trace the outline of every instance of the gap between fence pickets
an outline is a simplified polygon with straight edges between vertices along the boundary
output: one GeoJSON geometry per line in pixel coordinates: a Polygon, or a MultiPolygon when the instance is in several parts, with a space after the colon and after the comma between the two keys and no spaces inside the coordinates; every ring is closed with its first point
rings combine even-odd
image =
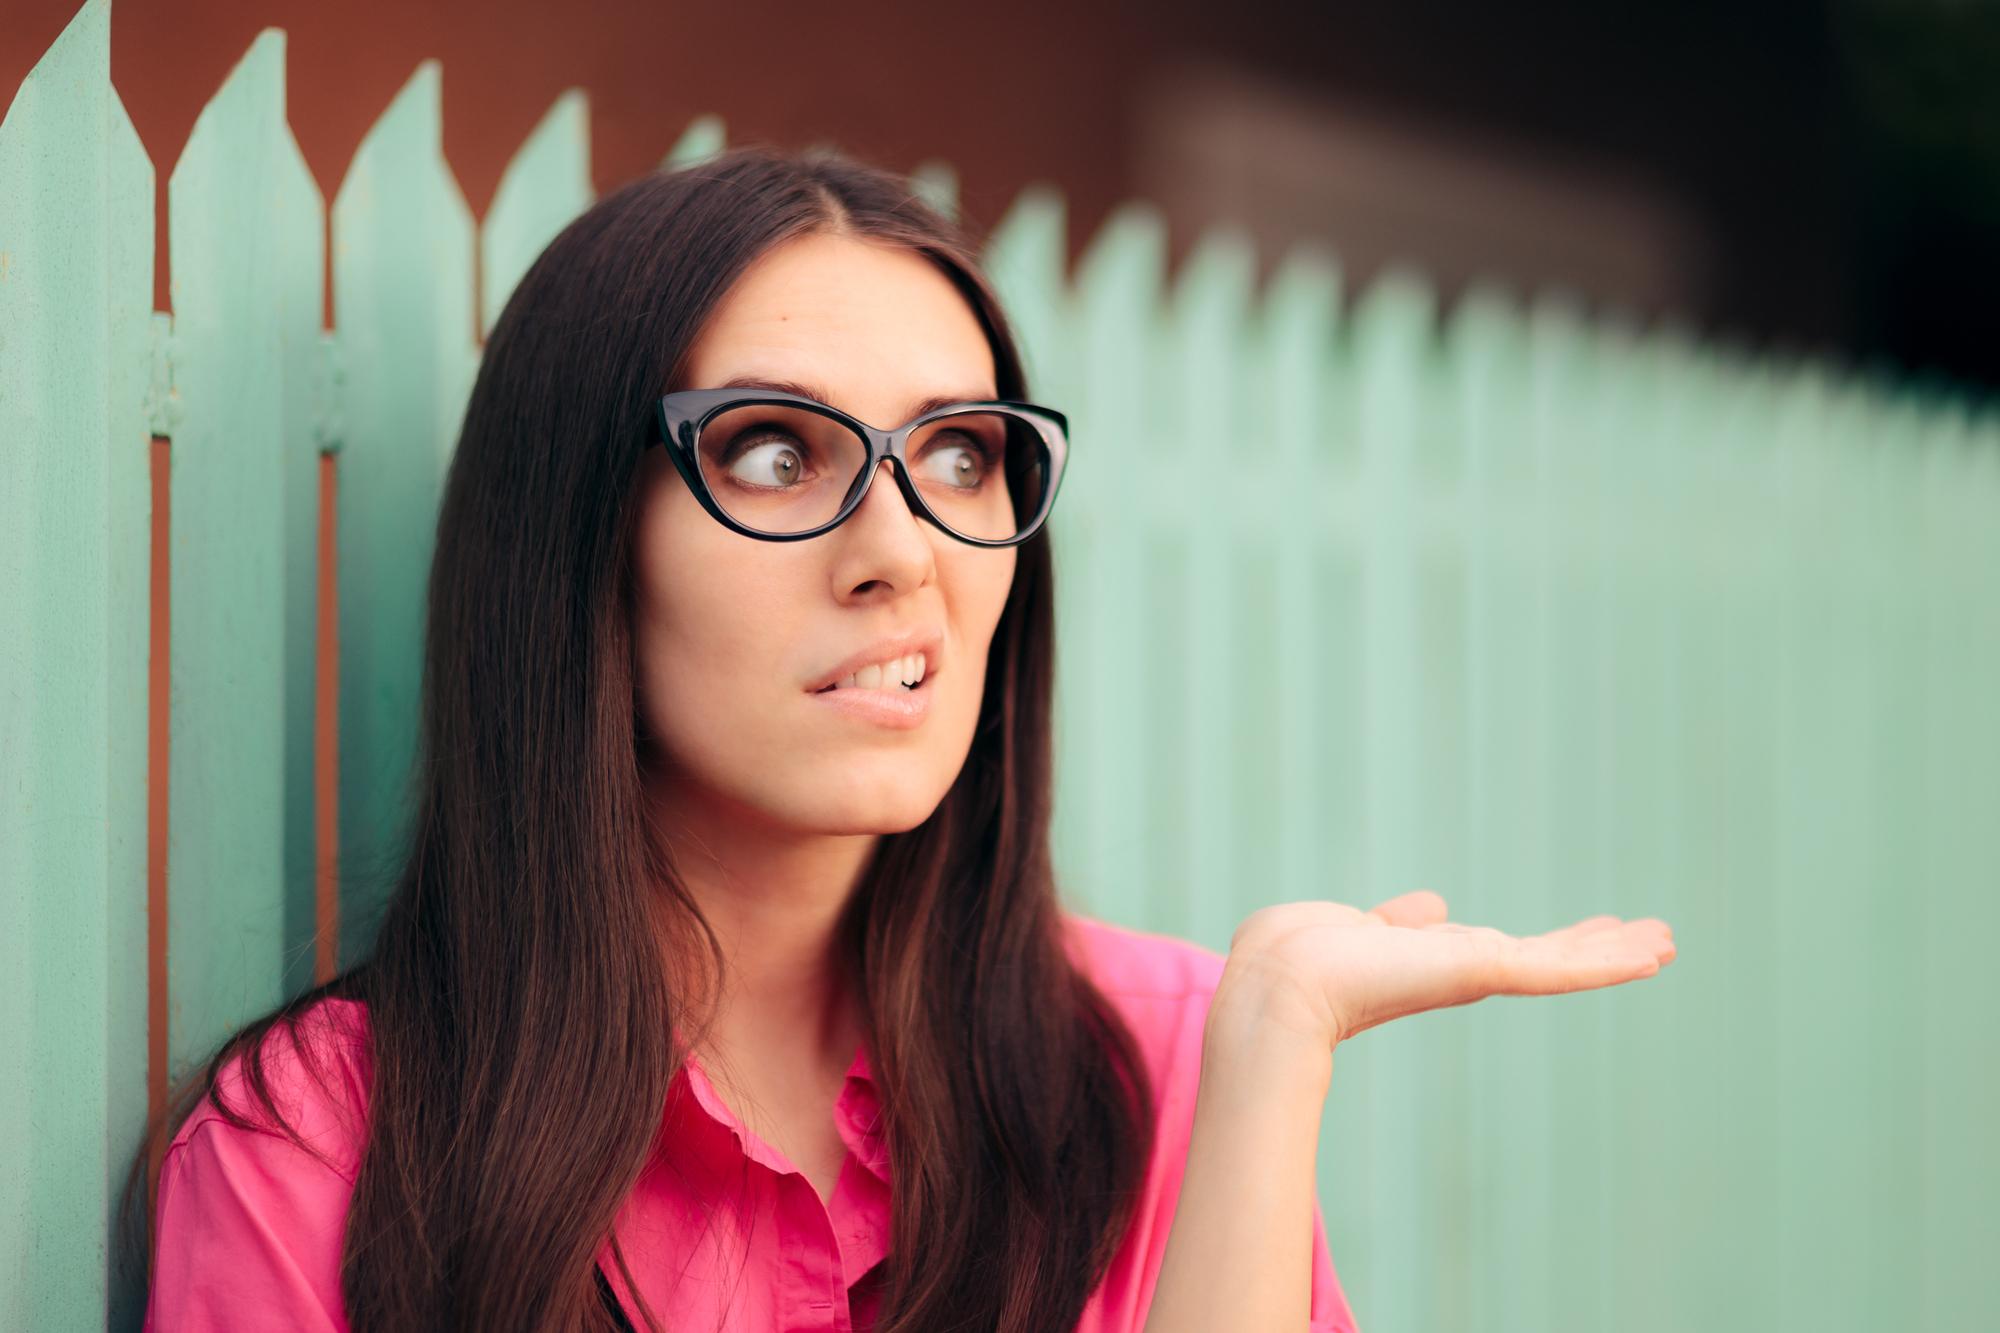
{"type": "MultiPolygon", "coordinates": [[[[146,1216],[152,1217],[164,1144],[163,1129],[170,1093],[168,910],[167,878],[170,826],[171,577],[171,440],[154,431],[148,449],[150,517],[148,591],[146,846],[147,1122],[151,1129],[146,1142],[146,1216]]],[[[162,351],[155,360],[156,373],[167,363],[162,351]]],[[[155,322],[156,336],[165,325],[155,322]]]]}
{"type": "Polygon", "coordinates": [[[314,985],[324,985],[338,975],[340,919],[339,800],[339,706],[340,672],[338,537],[338,458],[347,430],[342,398],[346,379],[337,333],[323,331],[316,346],[313,370],[313,442],[317,452],[318,522],[314,673],[314,985]]]}
{"type": "Polygon", "coordinates": [[[155,1199],[164,1141],[157,1131],[164,1121],[170,1094],[168,915],[170,910],[167,869],[170,842],[171,548],[171,439],[182,418],[182,405],[175,390],[173,316],[156,311],[150,323],[150,371],[143,413],[152,439],[148,454],[150,496],[148,701],[147,714],[147,1086],[148,1124],[154,1128],[146,1143],[146,1195],[149,1217],[155,1199]]]}

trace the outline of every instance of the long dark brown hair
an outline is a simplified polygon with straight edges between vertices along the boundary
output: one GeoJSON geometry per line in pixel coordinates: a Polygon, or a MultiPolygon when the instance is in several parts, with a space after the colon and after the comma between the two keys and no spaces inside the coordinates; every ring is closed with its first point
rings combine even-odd
{"type": "MultiPolygon", "coordinates": [[[[244,1030],[214,1059],[201,1089],[231,1120],[278,1115],[263,1076],[265,1038],[331,994],[366,1003],[375,1059],[368,1134],[345,1230],[341,1290],[356,1333],[426,1330],[575,1330],[606,1327],[592,1265],[659,1134],[667,1092],[718,978],[715,945],[648,825],[635,720],[630,558],[638,463],[654,437],[650,412],[720,299],[758,256],[798,235],[833,229],[908,248],[937,263],[985,324],[1003,397],[1025,397],[1022,370],[1003,315],[962,236],[895,177],[836,158],[735,153],[705,167],[642,179],[605,199],[567,228],[526,275],[489,340],[445,491],[429,588],[420,759],[408,859],[366,962],[244,1030]],[[222,1106],[216,1076],[240,1055],[257,1108],[222,1106]]],[[[1121,1238],[1148,1157],[1151,1115],[1145,1077],[1120,1018],[1066,957],[1049,855],[1053,596],[1047,536],[1026,542],[990,651],[980,720],[965,765],[940,806],[918,829],[883,838],[842,928],[869,1033],[892,1159],[893,1232],[878,1326],[885,1333],[1071,1329],[1121,1238]]]]}

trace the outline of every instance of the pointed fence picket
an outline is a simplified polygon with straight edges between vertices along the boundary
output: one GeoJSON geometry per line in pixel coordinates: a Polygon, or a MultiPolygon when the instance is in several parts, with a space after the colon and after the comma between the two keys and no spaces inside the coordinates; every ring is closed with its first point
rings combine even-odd
{"type": "Polygon", "coordinates": [[[421,669],[424,590],[442,481],[477,362],[476,317],[473,281],[474,223],[441,151],[440,67],[430,60],[420,67],[363,140],[332,208],[334,305],[345,379],[342,403],[346,432],[340,443],[340,855],[344,883],[340,955],[349,959],[362,956],[394,865],[413,763],[421,669]]]}
{"type": "Polygon", "coordinates": [[[572,88],[561,95],[506,167],[480,232],[481,309],[480,324],[482,336],[489,334],[522,276],[560,230],[591,205],[595,197],[590,172],[588,102],[584,91],[572,88]]]}
{"type": "MultiPolygon", "coordinates": [[[[1147,652],[1149,534],[1142,509],[1126,500],[1147,493],[1156,480],[1145,468],[1160,388],[1147,373],[1157,354],[1165,247],[1164,225],[1155,211],[1135,206],[1115,215],[1081,262],[1074,296],[1076,328],[1067,345],[1073,356],[1071,413],[1078,437],[1091,447],[1074,451],[1063,485],[1062,518],[1052,536],[1059,566],[1072,572],[1068,584],[1058,580],[1059,618],[1064,630],[1066,708],[1058,727],[1058,789],[1062,794],[1053,836],[1074,892],[1111,918],[1135,923],[1147,920],[1146,882],[1169,883],[1149,854],[1141,773],[1161,773],[1160,736],[1146,735],[1143,707],[1161,683],[1150,668],[1162,659],[1147,652]]],[[[1055,365],[1055,351],[1030,353],[1034,365],[1055,365]]]]}
{"type": "MultiPolygon", "coordinates": [[[[1036,396],[1072,412],[1076,450],[1052,530],[1059,571],[1058,868],[1072,901],[1110,919],[1223,947],[1240,916],[1268,902],[1442,891],[1466,918],[1525,933],[1601,911],[1674,921],[1684,956],[1657,981],[1611,994],[1492,1004],[1392,1024],[1341,1049],[1317,1167],[1332,1253],[1365,1325],[1432,1333],[1573,1329],[1974,1327],[2000,1182],[2000,973],[1986,958],[2000,906],[2000,421],[1991,410],[1817,364],[1768,361],[1479,286],[1444,314],[1420,275],[1390,273],[1349,303],[1330,257],[1292,254],[1260,285],[1258,257],[1238,234],[1202,237],[1172,278],[1159,214],[1137,204],[1113,216],[1070,275],[1062,198],[1026,192],[993,235],[987,265],[1015,320],[1036,396]]],[[[423,65],[363,142],[331,210],[334,334],[321,307],[326,211],[284,122],[283,34],[264,33],[202,114],[169,183],[174,316],[151,318],[152,173],[109,84],[106,0],[91,0],[18,93],[0,130],[0,754],[0,1330],[136,1324],[137,1292],[110,1261],[117,1201],[146,1103],[147,432],[171,437],[170,749],[164,998],[174,1074],[313,973],[316,860],[339,858],[344,960],[360,957],[407,815],[426,573],[438,499],[484,333],[546,242],[591,202],[587,100],[565,92],[519,150],[477,232],[440,151],[439,69],[423,65]],[[322,477],[329,452],[338,489],[338,653],[317,638],[322,477]],[[338,792],[312,728],[339,676],[338,792]],[[315,823],[338,799],[339,838],[315,847],[315,823]]],[[[700,118],[663,166],[698,166],[724,147],[721,121],[700,118]]],[[[912,185],[939,208],[955,207],[955,176],[931,162],[912,185]]]]}
{"type": "Polygon", "coordinates": [[[106,0],[91,0],[34,67],[0,122],[0,700],[0,1177],[0,1329],[80,1329],[101,1322],[114,1298],[108,1257],[121,1185],[146,1109],[146,688],[149,479],[146,397],[150,373],[154,173],[109,79],[109,12],[106,0]]]}
{"type": "Polygon", "coordinates": [[[1302,251],[1291,256],[1272,277],[1263,328],[1267,382],[1253,383],[1251,394],[1268,405],[1270,486],[1261,493],[1262,521],[1271,526],[1274,564],[1268,583],[1274,602],[1266,643],[1249,646],[1272,654],[1268,702],[1272,736],[1263,765],[1273,785],[1263,802],[1280,828],[1295,830],[1295,837],[1277,840],[1269,872],[1279,895],[1286,900],[1310,899],[1322,889],[1322,868],[1331,849],[1321,832],[1326,776],[1317,743],[1325,684],[1336,657],[1314,632],[1324,616],[1283,614],[1282,608],[1311,607],[1323,598],[1326,584],[1319,571],[1326,527],[1322,480],[1330,470],[1330,442],[1325,429],[1330,398],[1327,371],[1333,360],[1340,287],[1339,269],[1321,255],[1302,251]]]}
{"type": "Polygon", "coordinates": [[[312,774],[313,628],[317,471],[311,380],[322,320],[324,211],[319,192],[285,122],[285,37],[274,29],[261,35],[199,117],[168,185],[173,299],[173,380],[182,409],[172,437],[172,705],[170,790],[176,800],[167,880],[206,888],[177,896],[170,918],[171,1076],[181,1078],[248,1015],[270,1009],[284,996],[288,960],[302,959],[309,978],[313,935],[312,774]]]}
{"type": "Polygon", "coordinates": [[[725,124],[719,116],[705,114],[692,122],[661,162],[660,170],[671,171],[698,166],[713,159],[724,151],[726,144],[725,124]]]}

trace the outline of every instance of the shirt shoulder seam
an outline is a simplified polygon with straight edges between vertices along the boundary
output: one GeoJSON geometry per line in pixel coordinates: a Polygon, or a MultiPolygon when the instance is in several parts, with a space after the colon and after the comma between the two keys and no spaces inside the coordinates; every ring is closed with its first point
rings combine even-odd
{"type": "Polygon", "coordinates": [[[296,1149],[300,1155],[352,1187],[355,1179],[334,1165],[329,1158],[292,1135],[274,1126],[255,1124],[235,1124],[226,1119],[204,1099],[202,1105],[208,1113],[185,1132],[185,1137],[178,1135],[163,1155],[163,1161],[182,1151],[205,1131],[213,1129],[221,1133],[253,1134],[278,1140],[296,1149]]]}

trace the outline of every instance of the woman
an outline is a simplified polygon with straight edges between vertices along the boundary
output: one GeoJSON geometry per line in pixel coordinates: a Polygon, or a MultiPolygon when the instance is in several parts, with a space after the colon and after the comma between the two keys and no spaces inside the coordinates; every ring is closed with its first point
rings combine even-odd
{"type": "Polygon", "coordinates": [[[1570,991],[1650,975],[1673,954],[1664,926],[1596,920],[1529,942],[1448,925],[1438,898],[1411,894],[1367,913],[1328,903],[1269,908],[1244,922],[1227,958],[1061,915],[1048,853],[1053,590],[1045,520],[1068,446],[1059,414],[1028,406],[1017,353],[964,241],[894,178],[835,160],[742,155],[624,188],[570,226],[525,278],[489,342],[440,514],[427,635],[422,769],[409,859],[369,961],[241,1034],[221,1055],[163,1162],[150,1326],[161,1333],[231,1329],[1351,1329],[1315,1214],[1312,1162],[1336,1044],[1388,1018],[1495,994],[1570,991]]]}

